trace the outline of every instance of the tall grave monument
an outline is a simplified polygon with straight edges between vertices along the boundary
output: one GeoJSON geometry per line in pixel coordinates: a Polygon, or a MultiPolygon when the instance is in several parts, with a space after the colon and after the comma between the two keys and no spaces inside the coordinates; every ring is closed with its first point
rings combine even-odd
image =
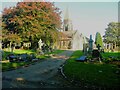
{"type": "Polygon", "coordinates": [[[91,55],[93,48],[93,42],[92,35],[90,35],[89,46],[89,52],[91,55]]]}

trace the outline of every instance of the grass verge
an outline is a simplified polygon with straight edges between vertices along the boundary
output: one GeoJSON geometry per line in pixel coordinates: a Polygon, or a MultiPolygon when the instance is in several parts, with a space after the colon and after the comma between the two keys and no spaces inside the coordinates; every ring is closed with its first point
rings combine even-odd
{"type": "Polygon", "coordinates": [[[120,58],[120,52],[104,52],[106,53],[102,53],[103,59],[105,57],[106,58],[111,56],[118,57],[120,58]]]}
{"type": "MultiPolygon", "coordinates": [[[[25,53],[29,54],[33,53],[37,56],[35,57],[40,59],[40,61],[46,59],[46,58],[50,58],[49,54],[58,54],[63,52],[65,50],[56,50],[50,53],[46,53],[45,55],[38,55],[36,51],[32,50],[21,50],[19,49],[17,50],[18,49],[14,50],[14,52],[12,53],[17,54],[21,54],[25,53]]],[[[0,64],[2,65],[2,71],[8,71],[6,70],[16,69],[22,66],[28,65],[33,63],[35,62],[6,62],[8,63],[4,63],[0,64]]],[[[1,59],[6,60],[6,55],[7,57],[10,53],[11,55],[11,52],[5,51],[4,50],[3,57],[3,58],[1,59]]]]}
{"type": "Polygon", "coordinates": [[[9,62],[7,63],[2,63],[2,71],[6,71],[19,68],[19,67],[31,64],[33,62],[18,62],[20,63],[16,62],[9,62]]]}
{"type": "Polygon", "coordinates": [[[64,67],[64,72],[69,79],[79,82],[84,86],[93,87],[93,86],[100,87],[113,88],[120,87],[120,73],[119,73],[115,73],[119,71],[120,72],[120,70],[116,65],[108,64],[93,63],[85,62],[76,62],[75,59],[83,55],[84,54],[80,51],[77,51],[73,53],[73,54],[67,62],[64,67]]]}

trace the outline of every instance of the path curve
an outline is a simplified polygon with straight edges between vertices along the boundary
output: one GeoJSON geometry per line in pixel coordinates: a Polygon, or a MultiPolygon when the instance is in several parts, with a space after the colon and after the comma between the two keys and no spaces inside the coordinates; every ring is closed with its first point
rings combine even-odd
{"type": "Polygon", "coordinates": [[[2,85],[3,87],[1,88],[34,88],[49,87],[49,88],[52,87],[59,87],[62,82],[59,77],[58,70],[59,67],[65,63],[66,59],[67,59],[71,56],[74,51],[70,50],[66,50],[68,51],[65,51],[57,55],[52,57],[53,58],[48,58],[47,60],[40,62],[39,62],[34,65],[30,65],[29,67],[22,68],[16,69],[18,70],[7,71],[2,73],[2,85]]]}

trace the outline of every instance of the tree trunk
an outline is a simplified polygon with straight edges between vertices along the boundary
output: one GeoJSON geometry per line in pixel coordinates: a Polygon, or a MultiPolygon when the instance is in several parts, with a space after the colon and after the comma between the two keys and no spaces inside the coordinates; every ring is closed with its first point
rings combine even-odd
{"type": "Polygon", "coordinates": [[[116,43],[115,41],[114,48],[116,51],[116,43]]]}

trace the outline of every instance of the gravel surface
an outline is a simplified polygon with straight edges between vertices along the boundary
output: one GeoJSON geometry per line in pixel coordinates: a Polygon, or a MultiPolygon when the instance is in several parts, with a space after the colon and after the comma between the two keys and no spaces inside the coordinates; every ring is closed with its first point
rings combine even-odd
{"type": "Polygon", "coordinates": [[[47,88],[64,87],[69,87],[69,83],[64,79],[63,78],[58,71],[58,68],[65,63],[66,59],[67,59],[71,56],[74,51],[68,50],[66,51],[64,51],[64,52],[52,57],[53,58],[49,58],[41,62],[36,63],[35,65],[31,65],[27,67],[21,68],[15,70],[3,72],[2,75],[2,88],[47,88]]]}

